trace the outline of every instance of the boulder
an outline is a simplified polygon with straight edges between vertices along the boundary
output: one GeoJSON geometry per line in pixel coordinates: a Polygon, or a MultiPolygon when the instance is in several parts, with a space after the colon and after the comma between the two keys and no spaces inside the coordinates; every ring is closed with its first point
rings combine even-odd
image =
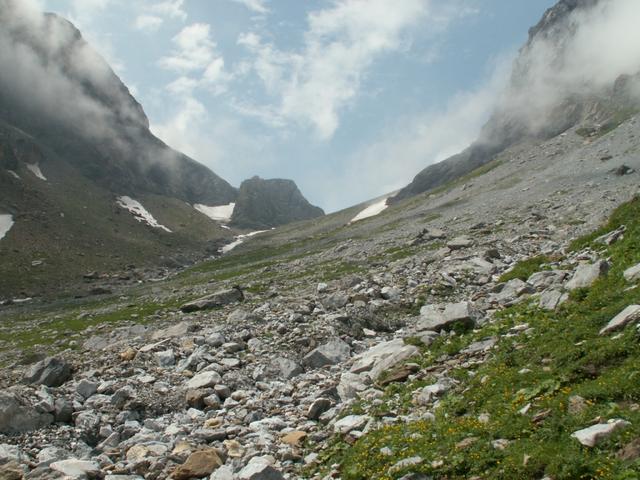
{"type": "Polygon", "coordinates": [[[550,311],[554,310],[569,299],[568,294],[558,290],[548,290],[541,294],[538,302],[541,309],[550,311]]]}
{"type": "Polygon", "coordinates": [[[626,281],[630,283],[639,281],[640,279],[640,264],[638,264],[626,269],[623,273],[623,275],[626,281]]]}
{"type": "Polygon", "coordinates": [[[222,379],[220,375],[216,372],[212,371],[207,371],[196,375],[187,382],[185,386],[188,390],[195,390],[204,389],[209,387],[213,387],[217,384],[221,383],[222,379]]]}
{"type": "Polygon", "coordinates": [[[284,476],[277,469],[273,467],[271,462],[266,457],[254,457],[249,462],[238,474],[238,480],[284,480],[284,476]]]}
{"type": "Polygon", "coordinates": [[[190,455],[184,464],[177,467],[174,471],[171,477],[176,480],[189,480],[195,478],[200,478],[207,477],[224,463],[215,449],[208,449],[195,452],[190,455]]]}
{"type": "Polygon", "coordinates": [[[14,394],[2,392],[0,395],[0,433],[7,434],[14,434],[27,432],[35,430],[51,424],[54,420],[53,416],[47,413],[41,413],[37,410],[25,400],[14,394]]]}
{"type": "Polygon", "coordinates": [[[336,293],[322,299],[321,303],[326,310],[336,310],[345,307],[349,302],[349,296],[344,293],[336,293]]]}
{"type": "Polygon", "coordinates": [[[592,264],[581,264],[576,270],[571,280],[566,285],[567,290],[574,290],[580,288],[584,288],[589,287],[602,276],[606,275],[610,267],[609,263],[603,260],[600,260],[592,264]]]}
{"type": "Polygon", "coordinates": [[[55,462],[50,465],[51,469],[62,474],[68,480],[84,480],[98,478],[100,475],[100,468],[98,464],[94,462],[75,459],[68,459],[56,462],[55,462]]]}
{"type": "Polygon", "coordinates": [[[640,319],[640,305],[630,305],[617,315],[604,327],[600,330],[599,334],[604,335],[622,329],[631,323],[636,322],[640,319]]]}
{"type": "Polygon", "coordinates": [[[370,372],[370,378],[375,381],[382,373],[391,369],[419,353],[419,349],[415,346],[405,344],[402,338],[390,341],[381,343],[368,350],[357,357],[350,371],[356,373],[370,372]]]}
{"type": "Polygon", "coordinates": [[[71,366],[63,359],[55,357],[49,357],[33,365],[24,379],[25,383],[43,385],[50,387],[58,387],[71,378],[71,366]]]}
{"type": "Polygon", "coordinates": [[[334,365],[350,359],[351,347],[339,338],[334,338],[321,346],[313,350],[304,357],[302,362],[304,366],[311,368],[320,368],[327,365],[334,365]]]}
{"type": "Polygon", "coordinates": [[[299,364],[294,361],[284,357],[276,357],[272,362],[272,366],[278,377],[280,379],[288,380],[293,378],[302,373],[303,373],[303,369],[299,364]]]}
{"type": "Polygon", "coordinates": [[[474,243],[473,240],[466,236],[461,236],[453,239],[447,243],[447,247],[452,250],[458,250],[471,247],[474,243]]]}
{"type": "Polygon", "coordinates": [[[360,430],[364,428],[371,419],[369,416],[363,415],[349,415],[337,421],[334,425],[334,432],[341,434],[346,434],[354,430],[360,430]]]}
{"type": "Polygon", "coordinates": [[[474,309],[473,305],[469,302],[462,302],[460,303],[446,305],[443,311],[433,306],[427,306],[422,308],[420,312],[420,318],[417,325],[417,329],[421,331],[426,330],[439,332],[443,330],[450,330],[457,326],[461,326],[467,328],[474,328],[476,321],[481,316],[479,312],[474,309]]]}
{"type": "Polygon", "coordinates": [[[230,289],[222,290],[198,299],[187,303],[181,306],[181,311],[187,313],[211,309],[221,307],[227,305],[244,301],[244,295],[240,287],[237,286],[230,289]]]}
{"type": "Polygon", "coordinates": [[[308,410],[306,415],[309,419],[314,420],[319,420],[320,416],[331,408],[331,401],[326,398],[319,398],[314,401],[310,406],[308,410]]]}
{"type": "Polygon", "coordinates": [[[615,432],[626,428],[631,425],[630,422],[620,419],[613,419],[603,424],[597,424],[587,428],[574,432],[571,436],[579,441],[583,445],[589,447],[594,447],[611,436],[615,432]]]}

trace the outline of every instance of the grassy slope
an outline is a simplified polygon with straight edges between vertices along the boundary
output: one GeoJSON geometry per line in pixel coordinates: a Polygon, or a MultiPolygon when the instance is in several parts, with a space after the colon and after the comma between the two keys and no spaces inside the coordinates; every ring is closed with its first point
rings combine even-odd
{"type": "MultiPolygon", "coordinates": [[[[323,459],[325,465],[339,463],[344,480],[366,480],[399,478],[410,472],[422,472],[439,479],[469,478],[498,479],[538,479],[548,475],[555,479],[639,479],[640,459],[633,462],[619,460],[615,454],[621,447],[640,437],[640,334],[635,326],[628,326],[620,335],[598,336],[601,327],[629,304],[640,303],[640,288],[629,288],[622,276],[624,270],[640,261],[640,200],[636,199],[618,208],[607,225],[594,234],[574,243],[574,247],[605,248],[592,243],[597,236],[624,224],[628,229],[624,239],[607,248],[601,255],[611,257],[613,266],[609,274],[590,288],[575,292],[570,301],[554,312],[545,312],[530,304],[516,306],[499,312],[495,321],[478,331],[440,341],[424,352],[419,362],[426,368],[442,355],[454,355],[472,341],[494,335],[500,336],[500,341],[490,359],[480,367],[470,370],[459,369],[453,374],[462,384],[445,397],[437,411],[435,422],[422,421],[385,427],[368,434],[352,446],[337,438],[323,459]],[[596,448],[585,448],[569,436],[572,432],[587,427],[598,417],[603,419],[624,418],[633,425],[596,448]],[[418,466],[392,472],[388,469],[399,461],[417,455],[425,460],[418,466]],[[586,399],[586,408],[579,413],[569,414],[570,397],[578,395],[586,399]],[[505,336],[513,326],[525,323],[533,329],[530,336],[505,336]],[[511,442],[505,450],[495,449],[490,442],[504,438],[511,442]],[[455,448],[457,443],[473,436],[478,440],[466,449],[455,448]],[[532,406],[527,416],[518,412],[529,402],[532,406]],[[535,423],[531,417],[542,412],[547,416],[535,423]],[[379,450],[388,446],[393,454],[385,456],[379,450]],[[478,420],[481,414],[489,414],[487,424],[478,420]]],[[[415,384],[393,385],[386,390],[384,406],[377,411],[411,412],[411,393],[428,381],[415,384]]]]}

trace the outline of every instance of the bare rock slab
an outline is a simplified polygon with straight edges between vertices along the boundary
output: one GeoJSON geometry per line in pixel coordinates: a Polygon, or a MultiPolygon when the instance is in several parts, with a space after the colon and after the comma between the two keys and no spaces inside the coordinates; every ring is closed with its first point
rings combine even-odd
{"type": "Polygon", "coordinates": [[[631,323],[636,322],[640,319],[640,305],[630,305],[617,315],[604,327],[600,330],[599,335],[605,335],[618,330],[622,329],[631,323]]]}
{"type": "Polygon", "coordinates": [[[351,350],[350,346],[340,339],[335,337],[323,345],[309,352],[303,359],[302,364],[309,368],[320,368],[324,366],[338,364],[350,358],[351,350]]]}
{"type": "Polygon", "coordinates": [[[579,441],[583,445],[589,447],[593,447],[610,437],[614,433],[631,425],[630,422],[620,419],[611,419],[607,423],[594,425],[590,427],[574,432],[571,436],[579,441]]]}
{"type": "Polygon", "coordinates": [[[566,285],[567,290],[574,290],[578,288],[584,288],[589,287],[602,276],[606,275],[610,267],[609,263],[603,260],[600,260],[592,264],[585,264],[578,266],[571,280],[566,285]]]}
{"type": "Polygon", "coordinates": [[[227,305],[244,301],[244,295],[242,291],[239,287],[233,287],[233,288],[216,292],[212,294],[184,304],[181,308],[182,312],[187,313],[211,309],[221,307],[227,305]]]}

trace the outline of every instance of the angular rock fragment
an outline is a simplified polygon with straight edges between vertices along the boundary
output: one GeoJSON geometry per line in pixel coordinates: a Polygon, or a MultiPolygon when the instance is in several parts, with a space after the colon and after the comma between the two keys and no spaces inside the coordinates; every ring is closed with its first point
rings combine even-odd
{"type": "Polygon", "coordinates": [[[220,307],[234,303],[238,303],[244,301],[244,295],[240,287],[237,286],[230,289],[222,290],[201,298],[182,305],[181,310],[186,313],[211,309],[220,307]]]}

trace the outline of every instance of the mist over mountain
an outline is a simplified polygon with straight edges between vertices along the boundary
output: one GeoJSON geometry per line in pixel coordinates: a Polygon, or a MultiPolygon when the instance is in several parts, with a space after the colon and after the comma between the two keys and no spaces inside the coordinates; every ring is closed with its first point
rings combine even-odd
{"type": "Polygon", "coordinates": [[[562,0],[546,12],[538,24],[530,29],[528,41],[521,49],[513,66],[509,85],[501,95],[495,110],[483,128],[478,139],[466,150],[442,162],[429,166],[419,173],[412,182],[398,193],[392,200],[397,202],[455,179],[490,161],[504,149],[521,141],[550,138],[575,125],[584,124],[585,128],[595,128],[616,120],[622,114],[630,112],[640,104],[640,36],[632,21],[640,15],[640,4],[631,0],[562,0]]]}

